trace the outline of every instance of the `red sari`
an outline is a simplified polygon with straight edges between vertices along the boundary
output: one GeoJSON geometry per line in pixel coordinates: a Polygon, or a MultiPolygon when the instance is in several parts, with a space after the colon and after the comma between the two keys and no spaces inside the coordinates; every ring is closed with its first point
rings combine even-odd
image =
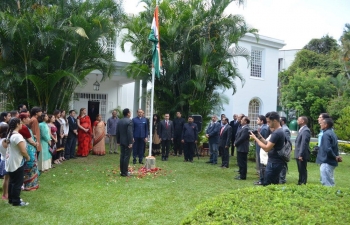
{"type": "Polygon", "coordinates": [[[91,139],[92,141],[91,134],[92,136],[91,122],[90,117],[86,115],[87,116],[82,117],[78,116],[77,120],[78,119],[80,123],[80,126],[84,127],[85,129],[89,129],[87,133],[83,130],[79,128],[78,129],[78,147],[77,156],[88,156],[89,152],[91,149],[91,139]]]}

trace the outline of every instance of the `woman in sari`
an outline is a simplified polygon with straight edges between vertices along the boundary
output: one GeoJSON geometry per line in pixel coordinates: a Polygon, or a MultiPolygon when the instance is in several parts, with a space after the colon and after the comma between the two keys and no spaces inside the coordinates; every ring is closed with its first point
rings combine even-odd
{"type": "Polygon", "coordinates": [[[39,175],[39,171],[37,165],[37,161],[36,148],[38,145],[34,136],[33,135],[32,131],[28,128],[28,124],[29,124],[31,120],[30,119],[28,113],[23,113],[23,112],[19,115],[19,119],[20,118],[22,123],[22,127],[19,131],[19,132],[27,142],[26,147],[27,152],[30,158],[30,159],[24,166],[24,190],[27,191],[31,191],[35,190],[39,188],[38,179],[39,175]]]}
{"type": "Polygon", "coordinates": [[[100,114],[99,113],[96,117],[96,121],[94,122],[93,129],[93,154],[96,155],[105,155],[105,135],[106,137],[105,128],[105,124],[102,120],[102,118],[100,114]]]}
{"type": "Polygon", "coordinates": [[[39,155],[38,160],[38,167],[39,171],[46,172],[51,168],[51,159],[52,157],[49,151],[49,146],[51,142],[51,140],[49,128],[47,124],[48,119],[48,115],[44,113],[41,113],[43,114],[39,117],[38,117],[40,133],[40,143],[42,147],[42,150],[39,155]]]}
{"type": "Polygon", "coordinates": [[[78,147],[77,156],[84,157],[88,156],[89,152],[91,149],[91,143],[92,137],[91,139],[92,134],[91,123],[90,117],[86,114],[86,109],[81,107],[79,116],[77,117],[78,131],[78,147]]]}
{"type": "Polygon", "coordinates": [[[158,133],[159,126],[160,124],[160,120],[158,115],[156,114],[154,114],[153,117],[153,129],[152,146],[152,154],[153,156],[158,155],[160,155],[160,144],[161,142],[158,133]]]}

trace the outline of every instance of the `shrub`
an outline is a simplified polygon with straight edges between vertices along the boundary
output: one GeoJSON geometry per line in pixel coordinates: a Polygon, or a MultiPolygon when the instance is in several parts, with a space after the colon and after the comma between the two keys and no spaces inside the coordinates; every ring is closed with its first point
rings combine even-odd
{"type": "Polygon", "coordinates": [[[340,151],[346,153],[350,153],[350,144],[344,143],[339,143],[338,146],[340,151]]]}
{"type": "Polygon", "coordinates": [[[348,208],[343,206],[350,205],[350,188],[341,189],[316,185],[288,186],[274,185],[264,187],[254,187],[234,190],[228,193],[220,195],[201,204],[182,221],[181,224],[276,224],[350,224],[350,218],[348,215],[348,208]]]}
{"type": "Polygon", "coordinates": [[[248,160],[255,161],[256,159],[256,150],[255,143],[254,141],[250,141],[249,144],[249,150],[247,158],[248,156],[248,160]]]}

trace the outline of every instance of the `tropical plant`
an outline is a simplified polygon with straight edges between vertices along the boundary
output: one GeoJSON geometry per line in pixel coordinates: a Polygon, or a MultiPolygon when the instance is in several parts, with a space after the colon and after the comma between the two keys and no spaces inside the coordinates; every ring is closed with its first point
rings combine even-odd
{"type": "Polygon", "coordinates": [[[1,23],[0,30],[0,49],[1,53],[0,64],[0,78],[5,81],[6,86],[1,87],[0,91],[10,95],[9,99],[13,104],[26,103],[38,104],[50,111],[57,108],[66,108],[77,85],[84,83],[86,77],[92,70],[96,69],[101,71],[105,80],[116,69],[111,52],[107,52],[107,40],[115,38],[116,32],[123,15],[120,0],[117,4],[114,0],[91,0],[81,1],[77,0],[67,1],[62,0],[40,1],[18,1],[15,11],[10,1],[2,6],[6,9],[0,12],[1,23]]]}
{"type": "MultiPolygon", "coordinates": [[[[160,40],[162,64],[161,76],[155,79],[155,109],[160,114],[167,112],[174,115],[176,111],[181,111],[185,117],[190,114],[199,114],[205,117],[215,110],[222,110],[222,105],[225,100],[218,90],[233,89],[233,95],[236,89],[234,79],[243,79],[238,72],[235,61],[236,57],[244,57],[249,63],[249,50],[238,46],[238,41],[247,33],[256,34],[257,30],[248,27],[243,17],[239,15],[224,14],[225,9],[232,3],[243,4],[242,0],[214,0],[210,1],[196,0],[185,1],[179,0],[163,0],[159,5],[160,40]]],[[[128,41],[132,44],[131,50],[137,59],[127,68],[128,74],[138,79],[151,79],[151,45],[147,39],[150,29],[156,1],[144,0],[146,6],[145,11],[136,16],[129,17],[124,27],[128,32],[123,38],[121,44],[122,50],[128,41]]]]}

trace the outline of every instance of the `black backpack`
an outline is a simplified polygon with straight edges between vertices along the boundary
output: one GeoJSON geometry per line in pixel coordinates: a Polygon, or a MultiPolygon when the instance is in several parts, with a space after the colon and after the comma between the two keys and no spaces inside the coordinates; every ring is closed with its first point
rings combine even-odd
{"type": "Polygon", "coordinates": [[[290,158],[292,150],[292,144],[290,140],[287,140],[285,137],[285,140],[283,148],[281,150],[277,151],[278,155],[281,157],[284,162],[289,162],[290,160],[290,158]]]}

